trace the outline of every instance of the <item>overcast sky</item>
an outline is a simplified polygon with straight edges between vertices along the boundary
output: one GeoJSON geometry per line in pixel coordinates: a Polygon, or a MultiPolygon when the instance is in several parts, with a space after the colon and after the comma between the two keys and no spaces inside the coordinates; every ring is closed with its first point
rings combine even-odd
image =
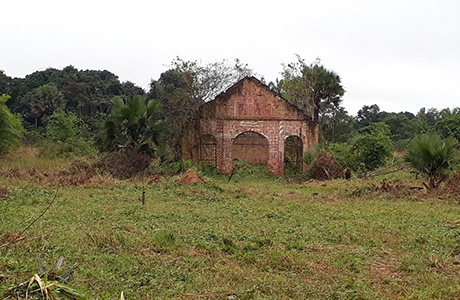
{"type": "Polygon", "coordinates": [[[458,89],[460,85],[460,0],[380,0],[252,1],[207,1],[201,0],[187,1],[169,0],[155,1],[81,0],[77,1],[29,0],[2,1],[0,24],[0,68],[10,77],[20,77],[49,67],[60,68],[71,65],[79,69],[109,70],[119,76],[122,81],[131,81],[146,89],[151,79],[157,79],[176,55],[185,60],[197,60],[205,63],[225,59],[239,59],[268,81],[279,79],[283,64],[295,61],[297,53],[309,64],[319,57],[325,66],[339,74],[346,91],[343,104],[352,115],[364,105],[377,104],[384,111],[410,111],[415,113],[422,107],[449,108],[460,106],[458,89]]]}

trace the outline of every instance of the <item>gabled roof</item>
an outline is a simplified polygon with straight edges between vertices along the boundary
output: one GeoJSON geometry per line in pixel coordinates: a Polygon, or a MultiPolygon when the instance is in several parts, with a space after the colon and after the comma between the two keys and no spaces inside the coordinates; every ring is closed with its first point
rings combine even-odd
{"type": "Polygon", "coordinates": [[[236,93],[241,90],[245,81],[249,81],[259,86],[270,93],[276,98],[280,99],[286,103],[291,107],[295,109],[302,115],[303,115],[306,120],[311,120],[307,115],[295,105],[288,101],[278,93],[274,91],[267,85],[261,82],[260,80],[253,76],[246,76],[231,86],[225,91],[218,95],[212,100],[204,104],[210,103],[216,101],[226,101],[232,95],[236,93]]]}

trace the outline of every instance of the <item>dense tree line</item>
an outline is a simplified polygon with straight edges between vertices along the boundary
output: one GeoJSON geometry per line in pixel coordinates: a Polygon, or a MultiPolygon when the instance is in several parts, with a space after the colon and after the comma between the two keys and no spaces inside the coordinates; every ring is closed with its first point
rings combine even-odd
{"type": "MultiPolygon", "coordinates": [[[[26,139],[30,141],[44,141],[55,143],[41,148],[57,150],[56,142],[62,147],[58,155],[71,151],[89,153],[97,147],[101,150],[115,150],[129,145],[164,158],[166,154],[179,158],[181,151],[181,136],[192,126],[201,105],[210,100],[239,80],[254,73],[249,67],[238,60],[225,60],[207,64],[175,58],[159,78],[151,81],[147,91],[130,82],[121,82],[116,75],[106,70],[79,70],[71,65],[60,70],[52,68],[32,73],[22,78],[12,78],[0,70],[0,93],[3,105],[3,118],[14,125],[0,124],[0,128],[15,128],[11,145],[15,145],[25,132],[17,126],[21,117],[27,132],[26,139]],[[67,134],[59,134],[60,127],[67,134]]],[[[377,104],[364,105],[355,116],[350,115],[341,104],[345,90],[338,74],[324,67],[319,59],[309,65],[298,56],[296,61],[283,66],[282,78],[266,84],[305,113],[304,114],[321,125],[322,143],[348,166],[355,170],[362,168],[369,170],[382,166],[393,150],[405,150],[411,138],[424,133],[436,134],[443,138],[451,137],[460,142],[460,109],[421,109],[415,114],[408,112],[382,112],[377,104]]]]}

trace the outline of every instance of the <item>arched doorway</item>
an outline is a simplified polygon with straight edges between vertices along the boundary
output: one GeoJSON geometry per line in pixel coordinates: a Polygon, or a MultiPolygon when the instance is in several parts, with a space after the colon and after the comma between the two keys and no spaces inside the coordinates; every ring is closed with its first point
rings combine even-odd
{"type": "Polygon", "coordinates": [[[200,137],[199,150],[199,161],[202,161],[216,163],[217,159],[217,155],[216,148],[217,143],[216,140],[213,135],[209,134],[205,134],[200,137]]]}
{"type": "Polygon", "coordinates": [[[303,161],[303,146],[302,139],[297,136],[290,136],[286,138],[285,145],[284,157],[285,163],[285,172],[288,169],[296,169],[296,171],[302,171],[303,161]]]}
{"type": "Polygon", "coordinates": [[[250,163],[256,165],[266,165],[269,158],[269,144],[267,138],[260,134],[255,132],[243,132],[237,136],[234,140],[232,144],[232,159],[236,159],[250,163]]]}

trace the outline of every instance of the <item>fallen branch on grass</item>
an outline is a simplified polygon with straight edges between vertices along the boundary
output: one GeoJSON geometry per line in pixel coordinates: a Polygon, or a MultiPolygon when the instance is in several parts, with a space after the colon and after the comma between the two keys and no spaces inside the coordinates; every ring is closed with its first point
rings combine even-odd
{"type": "Polygon", "coordinates": [[[25,236],[22,236],[30,227],[46,213],[54,202],[55,202],[56,199],[58,194],[59,188],[58,188],[55,193],[54,197],[42,213],[37,217],[17,235],[19,237],[13,241],[5,243],[1,245],[0,244],[0,248],[4,247],[11,244],[18,242],[26,238],[25,236]]]}

